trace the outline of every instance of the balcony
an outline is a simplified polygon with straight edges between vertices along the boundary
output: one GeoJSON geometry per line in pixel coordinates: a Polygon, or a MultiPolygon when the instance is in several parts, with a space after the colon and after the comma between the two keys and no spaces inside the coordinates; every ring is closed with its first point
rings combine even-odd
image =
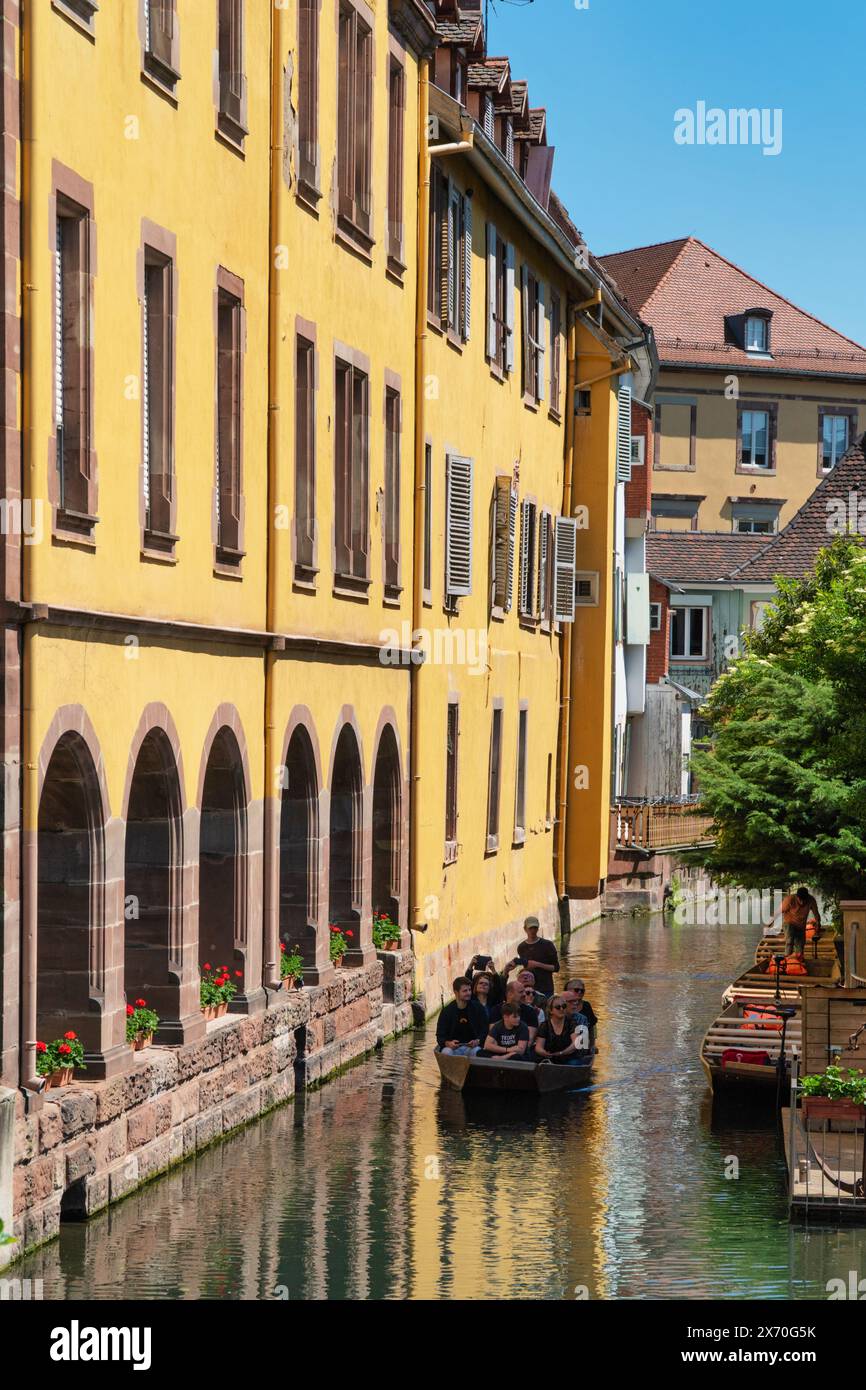
{"type": "Polygon", "coordinates": [[[697,801],[690,799],[678,801],[646,801],[625,798],[619,801],[612,807],[611,845],[613,852],[630,852],[651,856],[658,853],[669,853],[712,843],[712,817],[704,812],[697,801]]]}

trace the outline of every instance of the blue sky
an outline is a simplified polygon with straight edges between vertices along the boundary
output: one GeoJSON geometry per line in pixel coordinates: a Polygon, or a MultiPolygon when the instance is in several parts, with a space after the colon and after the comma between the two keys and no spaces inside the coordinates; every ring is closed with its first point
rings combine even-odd
{"type": "Polygon", "coordinates": [[[601,254],[693,234],[779,292],[859,342],[866,345],[866,180],[864,176],[866,129],[860,67],[866,44],[866,7],[861,0],[590,0],[587,9],[577,9],[573,0],[534,0],[534,4],[490,0],[488,52],[510,56],[513,76],[529,79],[530,103],[548,108],[548,141],[557,147],[553,183],[595,253],[601,254]],[[701,102],[709,108],[782,108],[782,148],[777,156],[765,156],[757,146],[679,145],[674,142],[674,112],[701,102]]]}

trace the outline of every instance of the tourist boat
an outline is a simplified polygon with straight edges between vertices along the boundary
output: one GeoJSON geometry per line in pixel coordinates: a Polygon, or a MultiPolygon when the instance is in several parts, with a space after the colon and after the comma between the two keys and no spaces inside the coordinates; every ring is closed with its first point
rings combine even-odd
{"type": "Polygon", "coordinates": [[[738,999],[728,1004],[712,1023],[701,1044],[701,1062],[714,1095],[732,1088],[748,1088],[774,1096],[779,1087],[780,1049],[784,1038],[784,1056],[783,1090],[789,1082],[793,1049],[800,1046],[802,1025],[800,1004],[794,1001],[783,1000],[778,1004],[770,997],[755,1000],[738,999]]]}
{"type": "MultiPolygon", "coordinates": [[[[726,988],[722,996],[723,1009],[733,1003],[756,1003],[767,1002],[776,997],[776,973],[772,963],[773,956],[784,950],[784,935],[764,935],[757,945],[754,964],[726,988]]],[[[823,932],[818,942],[807,941],[804,961],[808,975],[787,977],[783,972],[778,979],[779,997],[782,1003],[794,1006],[799,1010],[801,989],[821,984],[826,985],[841,977],[832,931],[823,932]]]]}
{"type": "Polygon", "coordinates": [[[585,1067],[504,1060],[492,1057],[457,1055],[444,1055],[436,1049],[435,1053],[441,1077],[451,1087],[458,1090],[500,1090],[530,1092],[548,1094],[558,1091],[573,1090],[586,1086],[590,1081],[594,1059],[590,1059],[585,1067]]]}

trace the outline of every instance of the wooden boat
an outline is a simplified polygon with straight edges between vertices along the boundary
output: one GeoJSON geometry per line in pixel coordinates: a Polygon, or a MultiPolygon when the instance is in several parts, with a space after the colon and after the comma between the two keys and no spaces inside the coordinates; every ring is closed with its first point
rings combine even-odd
{"type": "Polygon", "coordinates": [[[576,1089],[587,1085],[591,1077],[594,1059],[590,1059],[585,1067],[506,1060],[490,1057],[458,1055],[444,1055],[436,1049],[435,1053],[441,1077],[451,1087],[458,1090],[476,1089],[531,1092],[538,1094],[548,1094],[559,1091],[576,1089]]]}
{"type": "MultiPolygon", "coordinates": [[[[764,1012],[772,1013],[775,1007],[772,999],[764,997],[753,1000],[738,1000],[728,1004],[711,1025],[702,1041],[700,1057],[709,1085],[715,1094],[733,1087],[748,1087],[774,1098],[778,1085],[778,1067],[783,1031],[783,1017],[751,1020],[743,1014],[749,1002],[755,1004],[764,1012]],[[760,1053],[769,1055],[769,1063],[757,1060],[760,1053]],[[739,1057],[723,1059],[724,1053],[737,1052],[739,1057]]],[[[784,1025],[785,1069],[784,1083],[789,1080],[793,1048],[801,1044],[802,1020],[800,1006],[784,1000],[778,1007],[796,1009],[784,1025]]]]}
{"type": "MultiPolygon", "coordinates": [[[[784,936],[763,936],[755,951],[755,963],[727,988],[722,995],[723,1008],[735,1002],[751,1002],[757,1004],[768,1002],[776,996],[776,974],[774,966],[768,964],[774,955],[784,950],[784,936]]],[[[832,932],[823,932],[818,942],[807,942],[804,961],[808,973],[804,976],[788,976],[782,972],[779,977],[779,991],[782,1003],[799,1008],[801,988],[812,988],[817,984],[826,985],[840,978],[840,971],[832,932]]]]}

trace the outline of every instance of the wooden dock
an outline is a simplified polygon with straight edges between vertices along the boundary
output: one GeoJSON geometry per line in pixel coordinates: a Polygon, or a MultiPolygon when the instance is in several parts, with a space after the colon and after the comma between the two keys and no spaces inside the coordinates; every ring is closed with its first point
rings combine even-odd
{"type": "Polygon", "coordinates": [[[780,1113],[789,1183],[790,1215],[823,1220],[866,1222],[866,1198],[864,1194],[864,1133],[851,1127],[840,1129],[824,1124],[806,1130],[801,1109],[794,1112],[786,1108],[780,1113]]]}

